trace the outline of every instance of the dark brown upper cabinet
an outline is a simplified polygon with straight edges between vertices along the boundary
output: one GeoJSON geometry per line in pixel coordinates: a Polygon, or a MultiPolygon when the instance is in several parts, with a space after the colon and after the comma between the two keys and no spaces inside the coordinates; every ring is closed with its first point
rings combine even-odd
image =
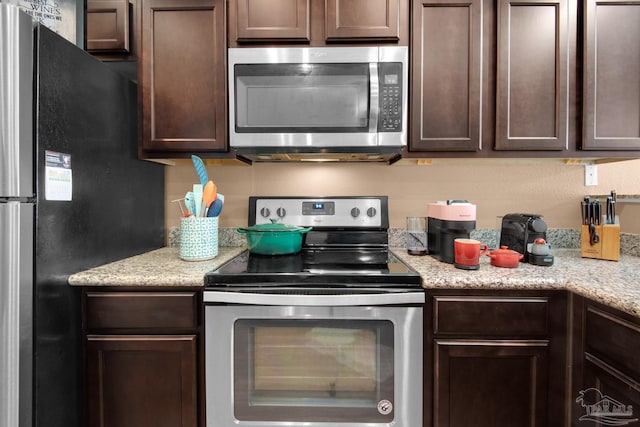
{"type": "Polygon", "coordinates": [[[482,103],[481,90],[482,22],[482,0],[414,0],[412,12],[412,52],[411,151],[475,151],[481,148],[480,122],[482,103]]]}
{"type": "Polygon", "coordinates": [[[568,38],[569,18],[566,0],[498,0],[497,49],[496,128],[495,150],[563,150],[567,148],[568,104],[568,38]]]}
{"type": "Polygon", "coordinates": [[[210,153],[227,153],[226,76],[225,0],[142,0],[142,28],[141,59],[139,63],[139,82],[141,117],[141,157],[152,157],[158,153],[162,156],[199,152],[210,153]]]}
{"type": "Polygon", "coordinates": [[[251,44],[284,44],[321,46],[338,43],[366,43],[379,42],[406,45],[408,38],[408,0],[229,0],[229,47],[236,47],[251,44]]]}
{"type": "Polygon", "coordinates": [[[585,27],[584,36],[583,99],[583,150],[640,150],[640,24],[640,0],[620,1],[596,0],[586,0],[584,16],[585,27]]]}
{"type": "Polygon", "coordinates": [[[237,41],[270,40],[310,41],[310,0],[235,0],[237,37],[237,41]]]}
{"type": "Polygon", "coordinates": [[[399,26],[400,0],[326,0],[326,41],[344,39],[351,40],[364,39],[399,40],[399,26]]]}
{"type": "Polygon", "coordinates": [[[131,49],[130,44],[130,13],[128,0],[88,0],[86,12],[86,27],[87,51],[94,53],[129,53],[131,49]]]}

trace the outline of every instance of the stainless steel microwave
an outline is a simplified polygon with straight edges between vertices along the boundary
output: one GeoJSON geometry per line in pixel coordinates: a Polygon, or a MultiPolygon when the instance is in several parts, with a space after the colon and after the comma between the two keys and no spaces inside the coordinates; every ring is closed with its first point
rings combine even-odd
{"type": "Polygon", "coordinates": [[[240,159],[251,161],[281,161],[330,160],[373,161],[393,162],[398,159],[407,142],[408,50],[406,46],[370,46],[365,47],[279,48],[232,48],[228,50],[230,145],[240,159]]]}

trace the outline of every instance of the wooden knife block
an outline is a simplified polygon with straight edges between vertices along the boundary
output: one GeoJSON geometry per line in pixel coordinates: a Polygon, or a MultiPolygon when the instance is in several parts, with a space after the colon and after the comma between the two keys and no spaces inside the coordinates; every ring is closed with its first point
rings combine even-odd
{"type": "Polygon", "coordinates": [[[619,261],[620,253],[620,224],[604,224],[595,226],[595,229],[599,236],[599,242],[593,245],[590,244],[589,225],[582,225],[581,236],[581,256],[585,258],[589,258],[619,261]]]}

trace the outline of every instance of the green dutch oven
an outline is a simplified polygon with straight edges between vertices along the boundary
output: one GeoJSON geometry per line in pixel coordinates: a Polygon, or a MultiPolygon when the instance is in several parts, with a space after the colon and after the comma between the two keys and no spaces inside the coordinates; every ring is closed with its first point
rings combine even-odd
{"type": "Polygon", "coordinates": [[[279,255],[292,254],[300,252],[304,235],[312,229],[311,227],[301,227],[277,223],[260,224],[249,227],[243,227],[237,228],[238,233],[246,234],[248,246],[251,253],[263,255],[279,255]]]}

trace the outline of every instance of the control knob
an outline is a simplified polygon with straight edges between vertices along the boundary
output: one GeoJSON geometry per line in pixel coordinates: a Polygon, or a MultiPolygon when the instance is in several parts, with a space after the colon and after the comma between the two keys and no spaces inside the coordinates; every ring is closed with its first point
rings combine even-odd
{"type": "Polygon", "coordinates": [[[264,218],[268,218],[270,215],[270,211],[267,207],[263,207],[260,211],[261,216],[264,218]]]}
{"type": "Polygon", "coordinates": [[[373,218],[377,213],[376,209],[373,207],[369,207],[367,211],[367,216],[371,218],[373,218]]]}
{"type": "Polygon", "coordinates": [[[286,216],[286,210],[283,208],[281,207],[276,210],[277,217],[282,218],[286,216]]]}
{"type": "Polygon", "coordinates": [[[353,218],[357,218],[360,214],[360,209],[356,207],[352,208],[350,213],[353,218]]]}

